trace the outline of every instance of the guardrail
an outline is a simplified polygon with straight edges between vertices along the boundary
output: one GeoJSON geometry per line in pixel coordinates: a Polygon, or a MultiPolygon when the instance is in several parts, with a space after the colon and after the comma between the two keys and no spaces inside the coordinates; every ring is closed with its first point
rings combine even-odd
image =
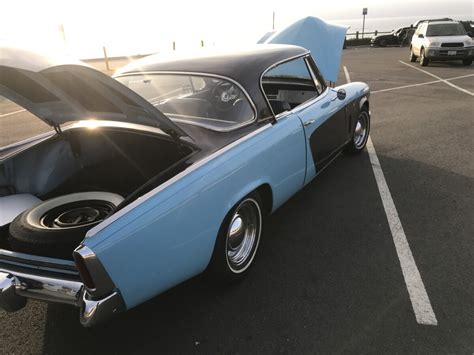
{"type": "Polygon", "coordinates": [[[376,30],[372,32],[364,32],[358,31],[351,33],[347,33],[346,35],[346,39],[363,39],[365,35],[367,37],[365,38],[369,38],[373,35],[384,34],[388,34],[392,32],[390,31],[378,31],[376,30]]]}

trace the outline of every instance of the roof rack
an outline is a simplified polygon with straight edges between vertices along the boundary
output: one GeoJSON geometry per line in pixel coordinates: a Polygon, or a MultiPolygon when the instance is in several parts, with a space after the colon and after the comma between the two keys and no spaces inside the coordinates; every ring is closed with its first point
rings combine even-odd
{"type": "Polygon", "coordinates": [[[420,20],[414,23],[413,27],[417,27],[420,24],[426,22],[430,22],[447,21],[454,21],[453,19],[449,18],[440,18],[438,19],[426,19],[420,20]]]}

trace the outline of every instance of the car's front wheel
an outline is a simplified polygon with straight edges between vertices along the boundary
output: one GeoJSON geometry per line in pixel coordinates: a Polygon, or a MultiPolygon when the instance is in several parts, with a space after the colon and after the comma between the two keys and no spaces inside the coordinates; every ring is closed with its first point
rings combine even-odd
{"type": "Polygon", "coordinates": [[[426,58],[425,53],[425,52],[424,48],[422,48],[420,54],[420,62],[421,66],[428,66],[429,62],[430,61],[426,58]]]}
{"type": "Polygon", "coordinates": [[[209,269],[210,273],[219,280],[227,283],[237,281],[245,276],[253,262],[259,246],[262,230],[263,223],[262,204],[260,195],[256,192],[253,192],[240,201],[226,216],[220,228],[209,269]]]}
{"type": "Polygon", "coordinates": [[[370,129],[370,115],[368,109],[364,106],[361,110],[356,123],[353,130],[352,139],[346,147],[346,151],[350,153],[358,153],[362,152],[366,145],[367,141],[369,137],[370,129]]]}
{"type": "Polygon", "coordinates": [[[465,59],[461,62],[463,62],[463,65],[468,66],[472,64],[473,60],[471,59],[465,59]]]}
{"type": "Polygon", "coordinates": [[[412,48],[410,51],[410,54],[409,58],[410,62],[416,62],[417,58],[417,57],[414,53],[412,48]]]}

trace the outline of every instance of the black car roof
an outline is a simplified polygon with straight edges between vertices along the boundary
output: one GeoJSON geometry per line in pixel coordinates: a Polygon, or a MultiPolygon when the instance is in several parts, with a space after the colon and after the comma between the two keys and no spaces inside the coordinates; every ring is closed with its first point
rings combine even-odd
{"type": "Polygon", "coordinates": [[[118,71],[114,76],[119,76],[133,73],[162,71],[173,72],[188,72],[212,74],[227,77],[236,81],[243,86],[253,100],[257,108],[259,118],[269,117],[271,114],[260,87],[260,76],[266,69],[278,63],[310,52],[306,49],[301,47],[289,45],[266,45],[256,45],[242,50],[224,51],[215,51],[202,50],[186,56],[173,54],[171,55],[157,54],[149,56],[133,62],[118,71]]]}

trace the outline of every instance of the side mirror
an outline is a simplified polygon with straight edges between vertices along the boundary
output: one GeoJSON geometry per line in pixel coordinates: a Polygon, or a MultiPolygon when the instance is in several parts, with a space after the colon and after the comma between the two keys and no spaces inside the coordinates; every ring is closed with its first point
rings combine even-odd
{"type": "Polygon", "coordinates": [[[424,35],[423,34],[419,34],[418,37],[419,38],[424,38],[424,35]]]}
{"type": "Polygon", "coordinates": [[[346,91],[343,89],[339,89],[337,92],[337,98],[340,100],[344,100],[346,97],[346,91]]]}
{"type": "Polygon", "coordinates": [[[473,37],[473,32],[469,31],[467,33],[468,36],[473,37]]]}

